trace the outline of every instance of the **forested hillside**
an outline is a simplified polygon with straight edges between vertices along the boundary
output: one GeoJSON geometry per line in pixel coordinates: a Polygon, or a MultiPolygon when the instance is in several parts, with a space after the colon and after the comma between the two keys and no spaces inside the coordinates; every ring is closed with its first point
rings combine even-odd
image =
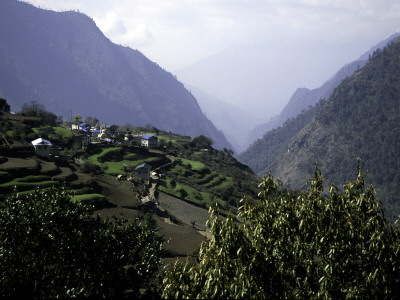
{"type": "Polygon", "coordinates": [[[339,85],[342,80],[351,75],[358,69],[363,67],[366,63],[370,55],[376,50],[384,47],[393,40],[399,37],[400,33],[395,33],[372,47],[358,58],[358,59],[343,66],[338,72],[319,87],[314,89],[302,88],[298,88],[289,100],[289,101],[280,114],[271,118],[268,122],[261,124],[252,130],[249,135],[249,144],[262,137],[265,133],[282,125],[289,119],[294,118],[299,114],[311,106],[315,104],[321,99],[328,99],[332,94],[335,88],[339,85]]]}
{"type": "Polygon", "coordinates": [[[262,138],[257,140],[245,151],[241,153],[238,157],[240,161],[244,162],[252,168],[254,172],[259,173],[263,171],[266,167],[273,163],[280,153],[287,149],[287,145],[290,140],[294,136],[311,121],[324,102],[322,99],[320,102],[300,114],[295,118],[289,119],[281,126],[266,133],[262,138]]]}
{"type": "Polygon", "coordinates": [[[391,213],[398,212],[400,199],[399,195],[400,189],[398,150],[400,146],[400,109],[399,105],[400,85],[400,40],[397,40],[382,50],[376,50],[365,67],[357,71],[350,77],[344,80],[335,90],[330,99],[323,104],[312,121],[293,137],[274,162],[264,170],[263,175],[270,171],[292,188],[304,188],[304,179],[311,176],[316,161],[325,175],[325,183],[342,182],[354,176],[354,169],[357,162],[357,157],[361,159],[364,169],[368,170],[367,183],[372,183],[377,190],[378,196],[385,204],[391,213]]]}

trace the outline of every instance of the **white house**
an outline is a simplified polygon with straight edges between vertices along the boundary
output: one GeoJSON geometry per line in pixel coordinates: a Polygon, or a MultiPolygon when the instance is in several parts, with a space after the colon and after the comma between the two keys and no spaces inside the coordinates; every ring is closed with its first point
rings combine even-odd
{"type": "Polygon", "coordinates": [[[31,142],[35,149],[36,154],[40,155],[41,156],[49,156],[50,154],[50,148],[52,147],[52,143],[49,141],[42,138],[39,138],[31,142]]]}
{"type": "Polygon", "coordinates": [[[152,148],[157,148],[158,146],[158,138],[156,136],[150,135],[143,135],[141,141],[141,145],[145,147],[152,148]]]}

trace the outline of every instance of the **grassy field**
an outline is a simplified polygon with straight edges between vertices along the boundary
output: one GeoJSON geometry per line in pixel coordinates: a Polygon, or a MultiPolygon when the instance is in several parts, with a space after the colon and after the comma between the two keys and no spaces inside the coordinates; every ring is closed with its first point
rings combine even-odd
{"type": "Polygon", "coordinates": [[[125,174],[124,167],[127,166],[137,166],[143,163],[149,163],[149,164],[157,162],[162,159],[158,157],[150,157],[150,158],[133,161],[131,160],[124,160],[112,162],[108,161],[108,162],[101,163],[100,165],[103,169],[105,173],[106,174],[110,175],[125,174]]]}
{"type": "Polygon", "coordinates": [[[183,165],[185,165],[187,167],[189,165],[191,166],[191,170],[193,170],[195,171],[203,169],[205,166],[205,164],[201,162],[193,160],[186,159],[182,158],[181,160],[183,165]]]}
{"type": "Polygon", "coordinates": [[[0,193],[4,194],[9,193],[11,193],[16,187],[17,191],[22,191],[33,190],[36,188],[45,188],[55,186],[59,186],[60,182],[51,180],[36,182],[22,182],[18,181],[18,177],[17,179],[1,184],[0,185],[0,193]]]}
{"type": "Polygon", "coordinates": [[[123,150],[119,147],[111,147],[109,148],[103,149],[100,153],[92,155],[88,157],[88,161],[97,165],[101,167],[105,174],[110,175],[125,174],[124,167],[134,167],[139,165],[143,163],[153,164],[157,163],[163,159],[161,157],[155,156],[145,158],[137,153],[130,153],[119,155],[117,154],[123,150]]]}
{"type": "Polygon", "coordinates": [[[88,157],[88,161],[93,163],[98,164],[100,163],[99,159],[100,159],[109,153],[112,152],[119,150],[120,150],[120,147],[112,147],[103,149],[102,150],[100,153],[92,155],[88,157]]]}
{"type": "Polygon", "coordinates": [[[62,140],[67,139],[73,136],[72,132],[69,130],[65,128],[61,127],[41,127],[39,128],[32,128],[32,131],[39,134],[43,133],[47,133],[48,135],[48,139],[52,140],[56,140],[56,141],[61,139],[62,140]]]}
{"type": "Polygon", "coordinates": [[[72,196],[71,201],[74,202],[88,201],[101,199],[105,198],[105,196],[97,193],[94,193],[90,194],[84,194],[72,196]]]}

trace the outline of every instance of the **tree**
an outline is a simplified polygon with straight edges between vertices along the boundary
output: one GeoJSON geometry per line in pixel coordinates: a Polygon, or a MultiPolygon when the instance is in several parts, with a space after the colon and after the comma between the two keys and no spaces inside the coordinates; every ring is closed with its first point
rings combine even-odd
{"type": "Polygon", "coordinates": [[[85,119],[85,123],[86,123],[94,127],[99,125],[99,121],[98,119],[94,117],[89,116],[85,119]]]}
{"type": "Polygon", "coordinates": [[[10,107],[6,100],[2,98],[0,98],[0,109],[1,111],[10,112],[10,107]]]}
{"type": "Polygon", "coordinates": [[[159,267],[162,244],[156,236],[154,230],[136,219],[128,224],[120,219],[113,220],[94,218],[90,207],[77,203],[73,203],[68,193],[63,188],[57,189],[53,188],[49,190],[37,190],[27,196],[15,194],[7,199],[0,211],[0,296],[4,298],[59,298],[82,297],[123,297],[129,295],[138,297],[151,290],[151,281],[159,267]]]}
{"type": "Polygon", "coordinates": [[[73,122],[74,124],[78,124],[82,123],[82,118],[80,114],[77,114],[73,116],[73,122]]]}
{"type": "Polygon", "coordinates": [[[224,220],[217,215],[215,207],[210,208],[210,217],[207,224],[213,236],[212,240],[201,246],[198,264],[182,263],[177,262],[166,275],[163,282],[163,298],[242,298],[310,299],[317,298],[342,299],[346,298],[373,299],[391,299],[398,298],[400,294],[400,236],[399,227],[391,223],[386,219],[381,203],[375,199],[373,187],[364,188],[364,176],[359,173],[356,181],[345,183],[343,194],[333,184],[329,189],[329,196],[323,197],[322,177],[318,169],[315,169],[315,179],[310,183],[309,191],[297,194],[280,191],[272,176],[263,179],[259,203],[253,203],[244,199],[237,217],[242,221],[238,224],[232,213],[224,220]]]}
{"type": "Polygon", "coordinates": [[[45,124],[51,126],[59,126],[62,122],[62,117],[58,116],[53,113],[46,110],[44,105],[39,103],[36,101],[30,101],[32,102],[23,104],[20,114],[26,116],[34,117],[38,118],[45,124]]]}
{"type": "Polygon", "coordinates": [[[110,133],[112,134],[116,134],[119,129],[119,126],[115,125],[111,125],[109,129],[110,133]]]}
{"type": "Polygon", "coordinates": [[[194,144],[196,148],[210,148],[212,144],[213,143],[211,139],[203,135],[202,135],[195,137],[193,140],[193,144],[194,144]]]}
{"type": "Polygon", "coordinates": [[[29,103],[25,103],[22,105],[21,112],[22,115],[37,117],[38,117],[38,113],[41,111],[45,111],[45,107],[44,105],[39,103],[36,101],[30,101],[29,103]]]}
{"type": "Polygon", "coordinates": [[[187,191],[183,188],[181,188],[180,190],[179,188],[179,193],[181,198],[183,199],[187,197],[188,195],[187,191]]]}

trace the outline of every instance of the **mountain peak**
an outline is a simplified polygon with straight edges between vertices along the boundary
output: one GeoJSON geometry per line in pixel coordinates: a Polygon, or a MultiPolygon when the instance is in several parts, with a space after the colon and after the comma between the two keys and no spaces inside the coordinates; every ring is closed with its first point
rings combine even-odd
{"type": "Polygon", "coordinates": [[[99,29],[91,18],[79,12],[57,12],[40,9],[23,2],[7,0],[0,2],[0,96],[8,100],[13,110],[17,110],[25,103],[34,100],[45,105],[47,109],[65,117],[72,113],[84,116],[94,116],[107,123],[122,124],[130,123],[135,126],[142,126],[149,123],[161,129],[191,136],[205,135],[211,138],[216,148],[231,147],[226,139],[203,114],[196,100],[173,75],[161,68],[138,51],[112,43],[99,29]]]}

